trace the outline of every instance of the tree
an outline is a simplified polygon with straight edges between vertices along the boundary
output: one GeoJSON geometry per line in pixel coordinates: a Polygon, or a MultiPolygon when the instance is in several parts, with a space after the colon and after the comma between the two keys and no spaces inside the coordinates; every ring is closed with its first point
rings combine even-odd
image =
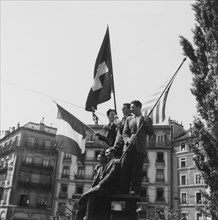
{"type": "Polygon", "coordinates": [[[204,193],[205,201],[205,208],[201,211],[210,215],[213,220],[218,219],[218,0],[197,0],[192,6],[194,11],[196,24],[192,31],[193,33],[193,45],[184,37],[180,35],[180,44],[182,45],[184,54],[190,59],[190,69],[193,75],[193,81],[191,91],[196,98],[198,116],[194,119],[193,133],[196,138],[195,144],[192,144],[191,148],[196,155],[194,159],[199,170],[202,171],[205,183],[210,192],[204,193]]]}

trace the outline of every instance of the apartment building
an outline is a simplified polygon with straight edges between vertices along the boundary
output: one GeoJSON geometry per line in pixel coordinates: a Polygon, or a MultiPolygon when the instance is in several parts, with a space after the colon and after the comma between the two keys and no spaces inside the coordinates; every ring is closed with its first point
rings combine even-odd
{"type": "Polygon", "coordinates": [[[145,159],[143,170],[143,176],[141,198],[141,202],[138,203],[139,213],[139,219],[155,219],[163,216],[167,208],[169,208],[171,204],[171,131],[170,125],[154,125],[154,129],[155,133],[152,137],[148,137],[146,146],[147,150],[147,156],[145,159]]]}
{"type": "Polygon", "coordinates": [[[86,134],[86,151],[84,167],[82,164],[75,156],[62,152],[58,154],[58,160],[56,182],[54,193],[53,207],[52,214],[53,219],[57,219],[61,217],[65,216],[65,219],[70,219],[75,213],[74,207],[75,203],[81,195],[83,193],[90,189],[93,179],[93,172],[94,168],[97,164],[97,156],[100,151],[105,150],[108,146],[103,142],[98,140],[98,139],[94,134],[93,129],[97,132],[104,133],[103,126],[101,125],[88,125],[91,129],[87,127],[86,134]]]}
{"type": "Polygon", "coordinates": [[[172,145],[174,149],[173,158],[173,163],[175,167],[173,170],[173,176],[172,189],[174,198],[173,199],[173,206],[174,210],[178,210],[180,214],[180,219],[187,220],[204,220],[209,219],[197,210],[196,208],[204,205],[203,203],[204,199],[201,194],[201,190],[202,191],[206,190],[205,187],[201,172],[196,167],[193,159],[194,153],[190,151],[189,147],[189,143],[192,142],[193,138],[192,133],[190,128],[189,130],[184,132],[172,141],[172,145]]]}
{"type": "Polygon", "coordinates": [[[0,139],[0,184],[1,188],[0,193],[0,219],[9,220],[46,220],[50,218],[51,213],[54,187],[54,176],[56,172],[57,151],[54,148],[56,129],[46,125],[42,122],[38,124],[30,122],[21,127],[18,124],[17,128],[14,127],[8,131],[5,132],[5,136],[0,139]]]}

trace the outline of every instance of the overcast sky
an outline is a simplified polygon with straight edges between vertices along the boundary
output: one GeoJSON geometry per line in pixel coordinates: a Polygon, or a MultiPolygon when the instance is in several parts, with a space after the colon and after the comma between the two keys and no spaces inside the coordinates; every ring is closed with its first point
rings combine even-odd
{"type": "MultiPolygon", "coordinates": [[[[172,76],[184,58],[179,41],[179,35],[183,35],[192,42],[192,34],[191,29],[195,26],[194,13],[191,6],[195,1],[51,1],[1,1],[1,130],[6,130],[20,122],[21,126],[31,121],[38,123],[44,118],[44,124],[55,127],[57,112],[57,108],[52,99],[85,123],[89,124],[93,123],[91,113],[84,110],[86,100],[93,81],[93,73],[95,61],[108,25],[109,26],[115,86],[115,94],[119,117],[122,117],[121,109],[124,102],[129,102],[135,99],[145,102],[149,95],[171,76],[172,76]]],[[[173,119],[183,123],[186,129],[193,120],[193,116],[196,112],[196,105],[195,98],[190,91],[192,80],[192,75],[189,69],[189,60],[187,59],[180,70],[170,90],[166,109],[169,116],[173,119]]],[[[108,123],[105,114],[108,108],[114,108],[113,99],[98,106],[99,124],[108,123]]]]}

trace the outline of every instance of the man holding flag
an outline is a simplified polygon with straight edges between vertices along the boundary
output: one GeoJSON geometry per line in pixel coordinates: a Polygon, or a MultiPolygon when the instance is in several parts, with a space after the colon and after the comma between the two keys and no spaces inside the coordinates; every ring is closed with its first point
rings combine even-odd
{"type": "Polygon", "coordinates": [[[154,132],[153,129],[152,122],[149,118],[145,118],[142,116],[141,109],[142,105],[140,101],[134,99],[131,103],[130,108],[133,115],[127,117],[125,123],[123,131],[123,137],[124,143],[123,154],[121,158],[121,186],[120,184],[121,193],[136,195],[139,195],[141,188],[142,172],[144,160],[146,153],[146,147],[145,149],[146,141],[146,135],[152,136],[154,132]]]}

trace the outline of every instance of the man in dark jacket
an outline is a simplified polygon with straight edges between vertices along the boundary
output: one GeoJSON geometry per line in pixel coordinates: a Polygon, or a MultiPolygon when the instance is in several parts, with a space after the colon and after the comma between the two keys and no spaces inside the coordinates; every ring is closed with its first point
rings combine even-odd
{"type": "Polygon", "coordinates": [[[99,153],[97,157],[98,164],[95,167],[93,172],[94,176],[93,174],[93,180],[92,187],[96,186],[96,184],[97,186],[99,182],[102,177],[104,169],[107,163],[106,157],[105,156],[105,152],[103,151],[99,153]]]}
{"type": "Polygon", "coordinates": [[[148,135],[150,136],[154,134],[152,123],[150,118],[143,118],[141,111],[141,107],[142,105],[140,101],[136,100],[131,102],[131,110],[132,116],[127,117],[124,127],[123,132],[124,146],[123,151],[124,155],[121,161],[121,183],[120,188],[122,193],[130,193],[134,195],[136,194],[140,194],[141,188],[142,174],[144,158],[146,155],[146,136],[148,135]],[[140,130],[136,136],[136,134],[140,126],[142,126],[140,130]]]}
{"type": "Polygon", "coordinates": [[[108,120],[109,120],[109,124],[104,126],[104,129],[106,133],[106,135],[103,135],[99,133],[96,133],[96,135],[99,139],[99,140],[103,141],[107,143],[109,147],[111,147],[115,144],[114,143],[116,137],[117,129],[116,115],[116,111],[113,109],[109,109],[106,114],[107,114],[108,120]]]}
{"type": "MultiPolygon", "coordinates": [[[[120,167],[119,160],[115,158],[115,150],[112,148],[107,148],[105,152],[105,156],[107,157],[108,161],[107,165],[106,165],[101,178],[99,180],[98,184],[93,187],[88,191],[82,195],[78,203],[79,208],[84,206],[85,204],[86,206],[86,215],[83,219],[84,219],[93,220],[94,216],[95,201],[96,197],[101,196],[107,196],[115,194],[119,190],[119,186],[120,180],[119,182],[120,171],[120,167]]],[[[77,214],[76,220],[78,220],[82,219],[80,215],[80,218],[77,214]]]]}

